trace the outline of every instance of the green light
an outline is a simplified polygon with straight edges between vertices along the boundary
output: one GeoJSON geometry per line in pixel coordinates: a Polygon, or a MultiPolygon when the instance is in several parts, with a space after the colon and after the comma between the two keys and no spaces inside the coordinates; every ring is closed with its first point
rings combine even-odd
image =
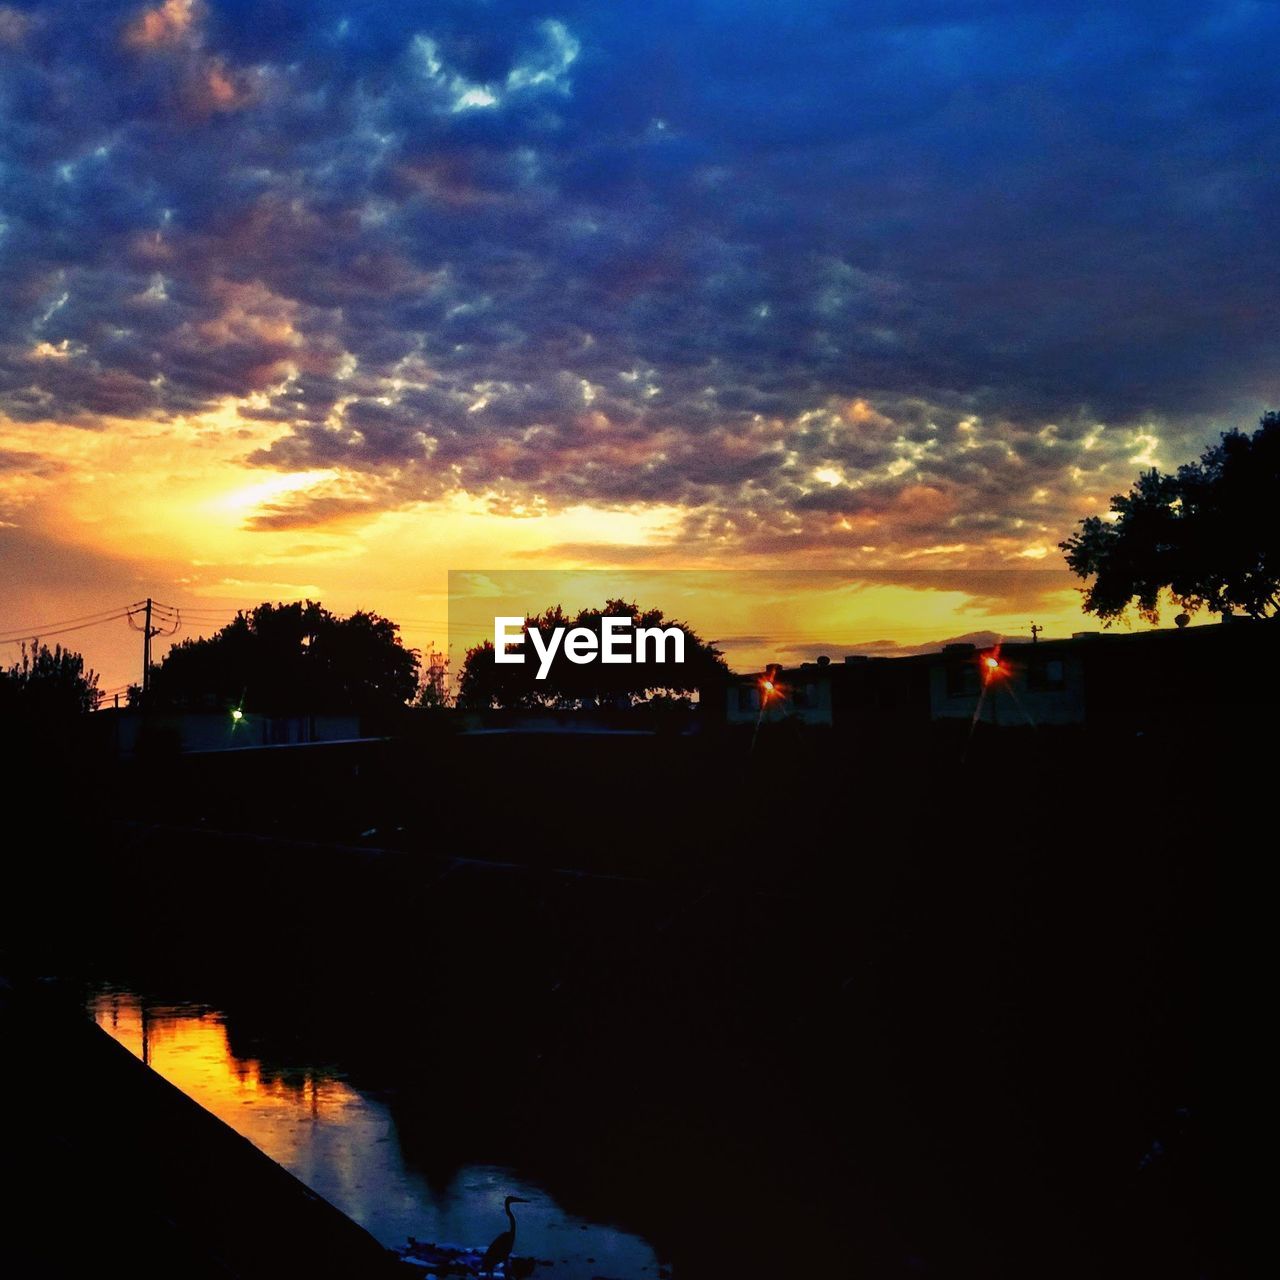
{"type": "Polygon", "coordinates": [[[234,722],[240,722],[243,718],[243,712],[238,708],[231,710],[231,716],[234,722]]]}

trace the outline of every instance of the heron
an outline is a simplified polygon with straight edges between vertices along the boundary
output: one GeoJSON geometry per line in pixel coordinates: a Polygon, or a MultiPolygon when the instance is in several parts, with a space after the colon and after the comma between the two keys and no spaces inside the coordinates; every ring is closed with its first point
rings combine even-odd
{"type": "Polygon", "coordinates": [[[504,1202],[504,1210],[511,1226],[495,1238],[485,1251],[480,1270],[491,1277],[498,1263],[503,1264],[505,1273],[509,1268],[510,1255],[514,1247],[516,1232],[516,1220],[511,1208],[514,1203],[528,1204],[529,1200],[515,1196],[507,1196],[504,1202]]]}

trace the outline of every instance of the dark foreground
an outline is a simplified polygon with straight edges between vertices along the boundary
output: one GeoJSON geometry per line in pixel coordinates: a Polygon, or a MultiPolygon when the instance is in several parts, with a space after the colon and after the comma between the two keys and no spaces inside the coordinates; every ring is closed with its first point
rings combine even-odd
{"type": "MultiPolygon", "coordinates": [[[[676,1276],[1228,1277],[1240,1273],[1241,1234],[1256,1194],[1244,1172],[1260,1109],[1254,1069],[1264,908],[1253,885],[1259,856],[1242,814],[1267,792],[1267,768],[1235,740],[1150,742],[1025,735],[980,740],[961,758],[955,742],[851,744],[772,734],[748,757],[744,743],[490,740],[388,745],[377,758],[340,755],[173,764],[160,777],[126,779],[67,854],[47,859],[6,904],[10,964],[71,977],[107,972],[216,1003],[258,1058],[330,1060],[390,1101],[407,1156],[436,1181],[469,1160],[505,1165],[558,1188],[565,1207],[651,1239],[676,1276]]],[[[151,1183],[111,1201],[113,1232],[81,1237],[94,1264],[166,1232],[151,1183]]],[[[83,1132],[70,1135],[72,1166],[105,1169],[112,1161],[89,1094],[83,1132]]],[[[72,1218],[95,1202],[53,1194],[39,1223],[72,1218]]],[[[260,1223],[265,1249],[298,1236],[274,1217],[260,1223]]],[[[46,1166],[31,1185],[63,1185],[46,1166]]],[[[84,1088],[64,1074],[50,1088],[84,1088]]]]}
{"type": "Polygon", "coordinates": [[[395,1277],[402,1269],[373,1238],[138,1061],[67,1002],[66,994],[46,984],[0,985],[0,1093],[5,1111],[2,1166],[5,1230],[0,1236],[0,1274],[15,1277],[81,1276],[102,1271],[135,1277],[240,1277],[261,1279],[299,1276],[395,1277]]]}

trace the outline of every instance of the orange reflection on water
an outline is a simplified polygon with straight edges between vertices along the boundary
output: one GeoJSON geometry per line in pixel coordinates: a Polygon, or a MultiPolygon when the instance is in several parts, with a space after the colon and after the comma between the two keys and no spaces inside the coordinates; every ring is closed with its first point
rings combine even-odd
{"type": "Polygon", "coordinates": [[[306,1069],[282,1073],[266,1071],[257,1059],[237,1056],[231,1048],[222,1016],[194,1006],[147,1006],[133,993],[113,992],[96,995],[91,1007],[95,1021],[109,1034],[191,1098],[237,1130],[278,1162],[295,1167],[314,1135],[297,1132],[300,1125],[309,1128],[319,1122],[344,1124],[363,1108],[363,1099],[343,1082],[306,1069]]]}
{"type": "Polygon", "coordinates": [[[475,1164],[459,1167],[443,1194],[433,1191],[421,1172],[407,1165],[399,1143],[395,1119],[385,1101],[352,1087],[322,1064],[277,1066],[234,1052],[223,1015],[199,1004],[162,1004],[114,986],[96,990],[88,1006],[97,1024],[157,1072],[390,1247],[403,1245],[409,1236],[481,1246],[506,1225],[501,1206],[506,1195],[519,1195],[538,1207],[521,1220],[521,1248],[536,1256],[561,1258],[565,1280],[583,1280],[600,1273],[599,1261],[610,1275],[656,1274],[657,1259],[647,1242],[607,1226],[589,1223],[562,1211],[545,1189],[526,1181],[509,1168],[475,1164]]]}

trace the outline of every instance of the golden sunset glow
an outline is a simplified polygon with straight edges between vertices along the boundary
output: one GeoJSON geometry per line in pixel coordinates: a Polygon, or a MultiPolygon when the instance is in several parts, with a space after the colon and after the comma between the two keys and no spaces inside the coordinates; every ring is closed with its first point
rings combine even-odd
{"type": "MultiPolygon", "coordinates": [[[[82,15],[55,4],[44,16],[0,4],[0,58],[49,118],[15,134],[16,198],[0,209],[0,245],[12,267],[0,345],[0,637],[151,596],[185,612],[179,636],[198,634],[261,602],[316,598],[339,614],[367,608],[399,622],[410,646],[442,645],[450,570],[746,570],[939,570],[944,577],[864,583],[861,598],[793,603],[749,589],[750,611],[726,599],[648,601],[712,634],[766,637],[728,656],[753,663],[770,642],[918,645],[971,631],[1021,635],[1031,620],[1061,636],[1082,625],[1071,582],[1056,590],[964,585],[949,572],[1059,569],[1059,543],[1146,467],[1175,465],[1214,438],[1219,414],[1238,421],[1259,409],[1256,279],[1207,279],[1171,210],[1188,208],[1175,163],[1126,164],[1119,180],[1150,243],[1135,253],[1094,203],[1048,201],[1036,252],[1010,258],[1013,208],[984,209],[984,192],[1039,191],[1042,173],[1075,174],[1070,129],[1015,146],[960,114],[939,116],[939,133],[855,127],[837,144],[833,104],[854,82],[885,99],[885,121],[913,118],[912,76],[883,75],[883,58],[856,41],[842,58],[860,71],[823,84],[807,55],[767,162],[755,149],[772,128],[730,64],[686,68],[690,101],[644,107],[617,74],[632,48],[603,13],[497,19],[484,55],[443,16],[415,9],[240,30],[213,0],[162,0],[114,9],[95,41],[67,43],[82,15]],[[798,169],[782,161],[810,130],[830,149],[798,169]],[[966,156],[963,181],[935,164],[939,142],[966,156]],[[1089,243],[1064,278],[1055,245],[1089,243]],[[1064,360],[1064,315],[1077,344],[1064,360]]],[[[106,689],[137,677],[139,657],[126,627],[74,633],[106,689]]],[[[915,49],[941,94],[976,51],[947,54],[948,38],[915,49]]],[[[1243,218],[1249,185],[1235,166],[1204,189],[1245,184],[1217,213],[1243,218]]],[[[1098,104],[1067,76],[1061,112],[1090,119],[1098,104]]],[[[814,20],[814,57],[847,38],[814,20]]],[[[767,17],[751,15],[759,49],[780,49],[767,17]]],[[[1185,75],[1173,94],[1149,85],[1138,100],[1184,102],[1185,75]]],[[[668,48],[699,48],[703,31],[668,48]]]]}
{"type": "Polygon", "coordinates": [[[450,574],[450,640],[455,653],[493,636],[494,601],[531,615],[559,601],[568,612],[603,605],[602,589],[685,622],[723,650],[737,670],[761,669],[770,662],[799,663],[823,654],[837,660],[849,652],[905,653],[944,639],[980,633],[996,637],[1029,638],[1032,613],[1042,626],[1064,635],[1082,629],[1077,593],[1065,573],[965,573],[811,570],[629,569],[609,570],[539,570],[450,574]]]}
{"type": "Polygon", "coordinates": [[[0,0],[0,690],[11,853],[0,898],[0,1024],[15,1029],[11,1093],[32,1090],[0,1166],[22,1193],[0,1258],[93,1275],[126,1256],[141,1280],[185,1274],[655,1280],[726,1276],[1233,1275],[1231,1130],[1250,1140],[1205,1070],[1250,963],[1203,941],[1261,936],[1230,918],[1258,734],[1273,701],[1280,620],[1280,392],[1276,316],[1280,4],[660,3],[655,5],[259,0],[0,0]]]}
{"type": "MultiPolygon", "coordinates": [[[[336,466],[275,473],[248,464],[245,457],[280,436],[280,427],[242,419],[243,406],[228,404],[214,412],[163,424],[111,423],[98,430],[50,424],[5,427],[8,446],[32,459],[32,466],[0,475],[0,495],[25,529],[43,538],[44,564],[24,566],[7,582],[9,618],[16,623],[68,617],[151,595],[187,610],[180,636],[205,634],[263,600],[319,599],[334,610],[372,609],[400,622],[405,643],[423,650],[451,642],[456,655],[491,634],[492,616],[484,596],[502,589],[517,608],[533,612],[560,602],[568,609],[601,604],[599,570],[608,568],[612,592],[666,610],[722,644],[732,664],[750,667],[818,645],[838,656],[844,647],[890,641],[907,648],[971,631],[1023,635],[1032,615],[1054,635],[1082,629],[1078,593],[1065,573],[982,582],[936,572],[969,561],[965,548],[926,548],[906,563],[931,572],[895,581],[859,580],[855,572],[805,581],[804,572],[831,558],[816,552],[782,565],[775,554],[736,554],[731,562],[742,573],[718,575],[719,558],[709,547],[687,547],[678,537],[681,509],[665,504],[607,508],[588,503],[514,511],[490,495],[459,494],[387,510],[362,497],[369,486],[336,466]],[[454,598],[450,614],[449,570],[500,568],[454,598]],[[301,502],[313,503],[314,521],[272,520],[301,502]],[[547,576],[527,574],[550,563],[559,566],[547,576]]],[[[106,689],[138,678],[137,638],[121,622],[80,637],[106,689]]],[[[856,563],[881,573],[896,557],[863,551],[856,563]]]]}
{"type": "MultiPolygon", "coordinates": [[[[309,1070],[288,1078],[265,1075],[257,1059],[237,1057],[230,1048],[223,1019],[211,1012],[161,1010],[148,1012],[136,996],[125,994],[97,996],[92,1010],[95,1021],[115,1039],[202,1106],[241,1132],[263,1150],[279,1149],[280,1135],[288,1130],[276,1121],[301,1116],[337,1119],[344,1110],[359,1103],[360,1097],[339,1080],[322,1078],[309,1070]]],[[[289,1152],[274,1157],[287,1160],[289,1152]]]]}

